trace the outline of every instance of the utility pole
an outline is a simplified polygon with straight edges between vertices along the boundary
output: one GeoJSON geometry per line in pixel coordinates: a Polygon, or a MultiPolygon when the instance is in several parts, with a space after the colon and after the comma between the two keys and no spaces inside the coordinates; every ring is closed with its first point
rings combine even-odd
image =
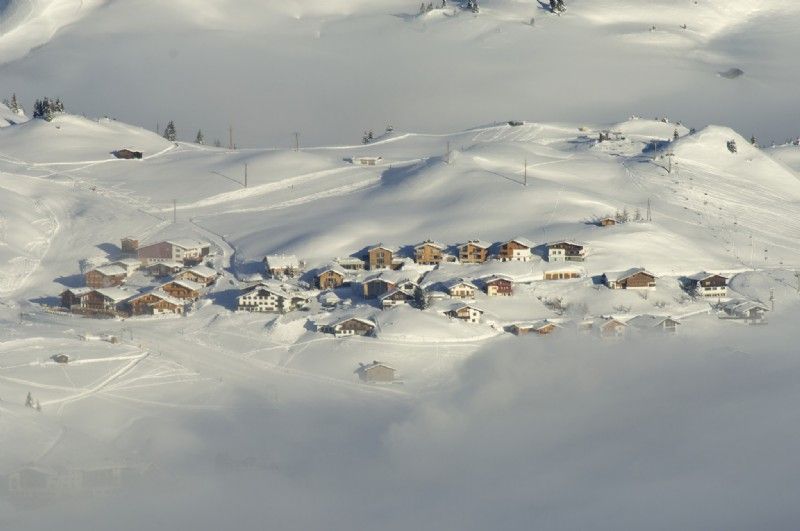
{"type": "Polygon", "coordinates": [[[160,135],[160,122],[157,121],[156,127],[155,131],[156,135],[160,135]]]}
{"type": "Polygon", "coordinates": [[[800,296],[800,271],[796,271],[795,273],[795,277],[797,281],[797,291],[800,296]]]}
{"type": "Polygon", "coordinates": [[[244,187],[247,188],[248,186],[248,165],[249,164],[245,163],[244,168],[244,187]]]}
{"type": "Polygon", "coordinates": [[[173,224],[175,224],[177,219],[177,218],[176,199],[173,199],[173,224]]]}
{"type": "Polygon", "coordinates": [[[527,186],[527,157],[524,162],[524,186],[527,186]]]}
{"type": "Polygon", "coordinates": [[[651,223],[652,219],[651,200],[648,197],[647,204],[647,211],[646,218],[649,223],[650,221],[651,223]]]}
{"type": "Polygon", "coordinates": [[[771,303],[771,311],[774,312],[775,308],[774,289],[775,288],[770,288],[770,299],[769,299],[771,303]]]}
{"type": "Polygon", "coordinates": [[[668,152],[666,155],[668,159],[668,173],[671,174],[672,172],[672,158],[674,157],[674,153],[672,152],[668,152]]]}
{"type": "Polygon", "coordinates": [[[295,152],[299,152],[299,132],[294,132],[295,142],[295,146],[294,148],[295,152]]]}
{"type": "Polygon", "coordinates": [[[451,152],[451,145],[449,140],[447,143],[446,159],[446,163],[449,165],[451,161],[451,156],[450,158],[451,152]]]}
{"type": "Polygon", "coordinates": [[[234,149],[233,136],[233,129],[232,125],[229,125],[229,149],[232,150],[234,149]]]}

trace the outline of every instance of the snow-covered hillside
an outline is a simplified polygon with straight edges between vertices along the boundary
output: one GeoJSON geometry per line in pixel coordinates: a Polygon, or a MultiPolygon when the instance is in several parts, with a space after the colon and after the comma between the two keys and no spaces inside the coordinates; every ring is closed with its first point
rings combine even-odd
{"type": "Polygon", "coordinates": [[[388,123],[413,131],[457,130],[498,120],[527,119],[540,121],[607,122],[630,113],[690,120],[694,126],[716,122],[769,141],[798,135],[791,112],[793,89],[800,80],[796,66],[797,42],[794,36],[800,13],[797,3],[786,0],[654,0],[569,0],[567,12],[556,17],[534,0],[483,0],[477,16],[462,7],[465,2],[450,1],[447,8],[419,14],[419,3],[407,0],[266,1],[246,0],[206,0],[114,2],[66,0],[18,0],[13,3],[19,14],[0,23],[0,63],[4,63],[0,93],[18,92],[27,107],[42,95],[60,96],[74,113],[107,114],[150,129],[175,119],[181,139],[191,141],[198,128],[227,145],[229,124],[234,127],[234,141],[242,146],[290,146],[297,130],[306,145],[356,142],[364,129],[382,130],[388,123]],[[739,68],[745,75],[730,80],[719,73],[739,68]]]}

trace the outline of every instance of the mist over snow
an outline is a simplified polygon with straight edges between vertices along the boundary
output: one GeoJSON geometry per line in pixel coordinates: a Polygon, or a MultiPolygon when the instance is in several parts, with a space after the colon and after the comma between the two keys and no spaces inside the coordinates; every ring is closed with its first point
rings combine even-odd
{"type": "Polygon", "coordinates": [[[388,123],[405,130],[443,132],[512,119],[544,121],[609,122],[634,114],[650,117],[666,115],[694,126],[715,122],[770,142],[798,136],[792,93],[800,80],[795,33],[800,9],[794,1],[708,0],[661,0],[654,2],[603,0],[572,0],[563,16],[550,15],[535,1],[483,0],[477,17],[455,6],[418,16],[418,3],[407,0],[268,1],[216,0],[115,2],[66,0],[20,0],[12,5],[29,13],[0,25],[0,93],[18,92],[26,106],[47,93],[61,97],[72,112],[94,116],[108,115],[151,129],[175,119],[181,140],[191,140],[198,128],[227,145],[230,124],[238,146],[291,146],[297,130],[304,145],[356,143],[364,130],[382,131],[388,123]],[[745,75],[729,80],[718,73],[739,67],[745,75]]]}

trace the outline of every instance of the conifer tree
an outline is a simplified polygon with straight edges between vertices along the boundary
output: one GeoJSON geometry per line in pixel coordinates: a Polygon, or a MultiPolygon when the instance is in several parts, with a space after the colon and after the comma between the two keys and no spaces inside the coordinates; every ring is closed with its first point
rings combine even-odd
{"type": "Polygon", "coordinates": [[[175,142],[177,138],[177,134],[174,122],[170,120],[165,129],[163,135],[163,137],[169,141],[175,142]]]}
{"type": "Polygon", "coordinates": [[[201,130],[198,130],[195,141],[195,143],[200,144],[202,144],[201,145],[205,143],[203,134],[201,130]]]}

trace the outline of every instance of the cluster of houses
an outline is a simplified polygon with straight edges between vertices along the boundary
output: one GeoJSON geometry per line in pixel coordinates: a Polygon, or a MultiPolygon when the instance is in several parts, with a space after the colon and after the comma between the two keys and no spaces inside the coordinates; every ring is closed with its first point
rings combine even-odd
{"type": "MultiPolygon", "coordinates": [[[[471,323],[480,323],[485,312],[474,304],[478,291],[489,297],[511,297],[516,284],[511,277],[500,274],[492,274],[472,280],[453,278],[443,282],[422,284],[425,268],[408,267],[412,262],[420,266],[437,266],[448,263],[481,264],[491,260],[525,262],[536,260],[543,262],[541,281],[554,281],[581,278],[587,276],[580,263],[586,261],[586,246],[573,241],[562,240],[538,246],[526,238],[519,237],[500,243],[491,243],[475,239],[452,247],[427,239],[403,254],[399,249],[380,244],[367,248],[353,256],[342,258],[312,272],[315,287],[324,292],[319,299],[324,306],[335,307],[338,297],[333,290],[348,286],[363,299],[376,301],[383,310],[404,304],[424,308],[434,305],[443,315],[471,323]]],[[[264,258],[265,273],[271,280],[258,283],[245,289],[237,298],[237,309],[243,311],[282,313],[306,308],[312,299],[310,290],[283,281],[303,276],[305,264],[292,255],[271,255],[264,258]]],[[[602,337],[616,337],[626,334],[628,330],[653,330],[674,332],[680,323],[668,316],[641,315],[624,321],[608,317],[569,323],[580,331],[591,331],[602,337]]],[[[657,276],[640,266],[619,272],[606,272],[598,277],[599,282],[612,290],[651,290],[656,288],[657,276]]],[[[722,275],[702,272],[682,279],[685,289],[694,296],[712,299],[727,298],[727,278],[722,275]]],[[[338,337],[373,334],[376,326],[372,320],[359,317],[347,317],[335,322],[318,325],[318,330],[338,337]]],[[[718,305],[722,316],[756,322],[761,322],[767,309],[757,303],[749,305],[732,305],[727,303],[718,305]]],[[[509,327],[509,331],[519,335],[533,333],[545,335],[564,327],[566,323],[547,321],[520,323],[509,327]]]]}
{"type": "Polygon", "coordinates": [[[114,316],[184,314],[188,305],[200,298],[207,288],[215,283],[220,274],[202,263],[210,253],[210,243],[187,239],[168,240],[140,247],[136,239],[124,238],[121,247],[123,258],[88,270],[83,273],[85,287],[65,289],[60,295],[62,307],[70,312],[90,316],[114,316]],[[125,285],[129,278],[137,271],[162,282],[143,292],[127,289],[125,285]]]}

